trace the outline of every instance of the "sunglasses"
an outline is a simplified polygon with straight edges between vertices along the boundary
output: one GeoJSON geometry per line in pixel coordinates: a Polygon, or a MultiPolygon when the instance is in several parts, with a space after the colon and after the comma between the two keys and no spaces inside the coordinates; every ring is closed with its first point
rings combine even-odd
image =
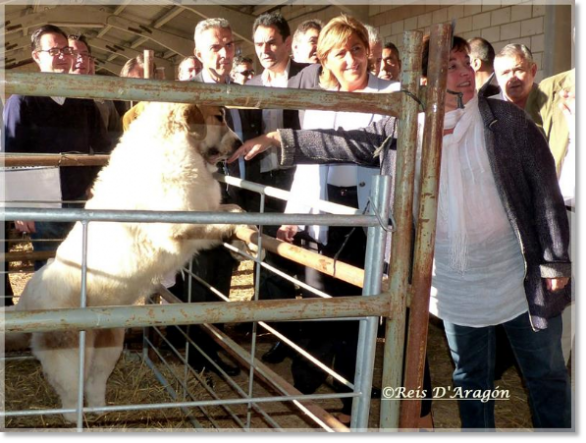
{"type": "Polygon", "coordinates": [[[253,70],[244,70],[246,71],[236,72],[239,74],[245,77],[248,77],[255,74],[255,71],[253,70]]]}

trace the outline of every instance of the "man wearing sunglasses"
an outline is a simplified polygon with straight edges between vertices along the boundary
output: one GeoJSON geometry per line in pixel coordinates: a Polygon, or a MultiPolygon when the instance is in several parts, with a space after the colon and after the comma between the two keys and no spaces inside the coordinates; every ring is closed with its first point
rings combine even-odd
{"type": "MultiPolygon", "coordinates": [[[[4,112],[4,152],[33,153],[106,153],[110,151],[111,145],[98,110],[92,100],[57,97],[45,97],[23,96],[15,94],[7,100],[4,112]]],[[[67,35],[56,26],[46,25],[33,32],[31,39],[32,57],[42,73],[68,74],[74,63],[74,50],[69,45],[67,35]]],[[[62,207],[83,207],[83,201],[87,199],[88,191],[96,176],[97,170],[85,167],[62,167],[59,172],[59,177],[62,207]]],[[[36,240],[57,239],[62,240],[72,227],[72,223],[48,222],[15,221],[16,228],[21,232],[30,233],[32,238],[36,240]]],[[[33,242],[33,250],[38,251],[55,251],[60,242],[45,242],[33,242]]],[[[37,261],[34,269],[39,269],[44,265],[45,261],[37,261]]]]}
{"type": "Polygon", "coordinates": [[[253,66],[253,62],[250,58],[241,56],[237,56],[234,60],[232,70],[230,75],[233,82],[243,85],[249,80],[252,79],[255,74],[253,66]]]}

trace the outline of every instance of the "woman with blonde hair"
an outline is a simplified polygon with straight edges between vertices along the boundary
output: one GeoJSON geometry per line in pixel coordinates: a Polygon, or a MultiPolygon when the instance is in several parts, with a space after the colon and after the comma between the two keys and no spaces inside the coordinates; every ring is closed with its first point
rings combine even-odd
{"type": "MultiPolygon", "coordinates": [[[[351,16],[341,15],[331,20],[320,32],[317,48],[318,65],[311,65],[299,74],[301,81],[293,79],[290,85],[302,88],[315,87],[330,91],[367,92],[373,93],[397,91],[400,83],[383,80],[369,73],[369,41],[368,32],[362,23],[351,16]]],[[[378,168],[366,168],[355,165],[299,165],[295,174],[286,213],[320,213],[306,202],[320,199],[352,207],[365,209],[369,195],[371,176],[378,173],[378,168]]],[[[358,322],[330,322],[326,325],[314,322],[311,327],[318,329],[309,333],[308,351],[349,381],[354,379],[358,330],[358,322]]],[[[345,227],[305,226],[285,225],[278,230],[277,238],[291,243],[296,234],[311,238],[310,247],[329,257],[333,257],[359,267],[364,267],[366,240],[364,230],[345,227]]],[[[333,128],[356,129],[382,119],[382,115],[363,113],[308,110],[299,114],[302,129],[320,129],[333,128]]],[[[296,389],[308,394],[312,393],[325,381],[327,374],[301,358],[294,358],[292,370],[296,389]]],[[[306,281],[311,285],[333,296],[360,294],[359,288],[326,276],[308,268],[306,272],[306,281]]],[[[349,423],[352,399],[343,399],[344,407],[340,416],[341,421],[349,423]]],[[[340,385],[335,388],[345,391],[349,388],[340,385]]]]}

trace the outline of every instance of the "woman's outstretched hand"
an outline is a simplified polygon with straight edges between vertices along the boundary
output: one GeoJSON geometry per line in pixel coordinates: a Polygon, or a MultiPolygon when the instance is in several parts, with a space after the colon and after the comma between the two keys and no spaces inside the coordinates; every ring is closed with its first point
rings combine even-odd
{"type": "Polygon", "coordinates": [[[280,146],[281,139],[277,130],[246,141],[226,162],[231,163],[243,156],[245,160],[249,160],[253,158],[257,155],[265,151],[274,146],[280,146]]]}

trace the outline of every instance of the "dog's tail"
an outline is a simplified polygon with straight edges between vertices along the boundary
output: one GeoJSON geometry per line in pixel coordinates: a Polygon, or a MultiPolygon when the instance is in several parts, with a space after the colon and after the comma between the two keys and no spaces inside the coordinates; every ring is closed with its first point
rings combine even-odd
{"type": "MultiPolygon", "coordinates": [[[[0,347],[3,352],[25,350],[30,347],[31,333],[4,333],[3,331],[0,335],[0,347]]],[[[14,311],[17,306],[1,307],[0,310],[0,315],[8,311],[14,311]]]]}

